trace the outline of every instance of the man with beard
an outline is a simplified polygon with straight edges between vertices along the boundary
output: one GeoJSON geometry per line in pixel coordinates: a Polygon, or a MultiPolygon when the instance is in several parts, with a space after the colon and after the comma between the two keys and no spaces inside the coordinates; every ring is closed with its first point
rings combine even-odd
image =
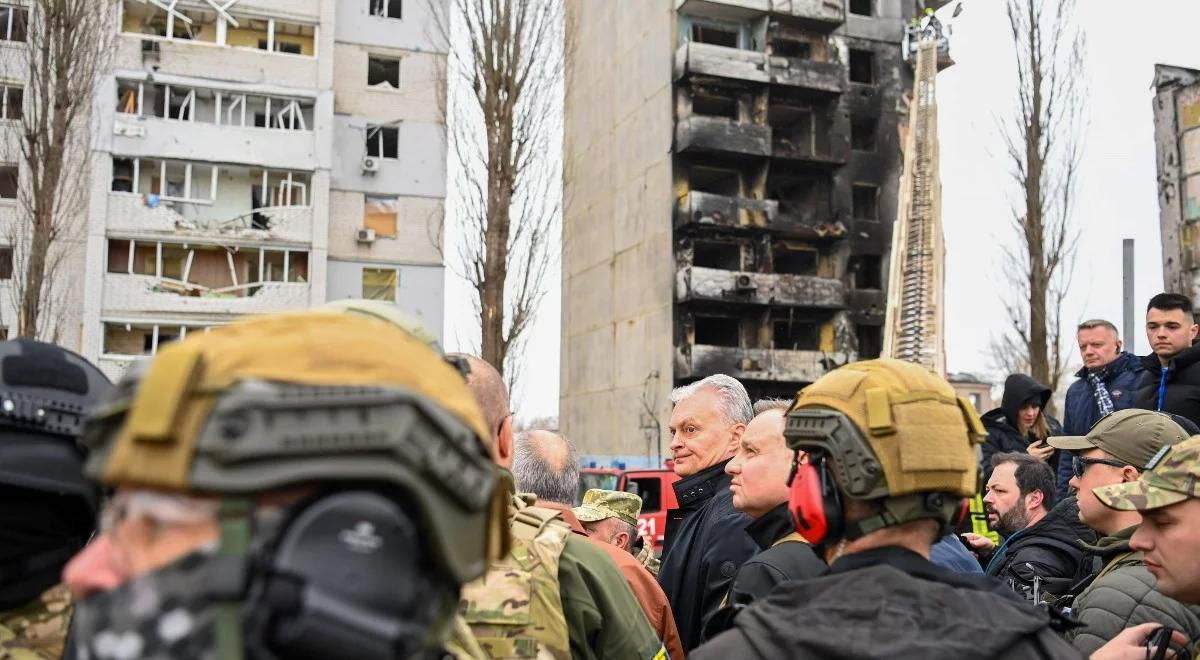
{"type": "Polygon", "coordinates": [[[1015,591],[1036,602],[1066,593],[1084,555],[1078,541],[1095,542],[1095,534],[1079,521],[1075,498],[1068,498],[1055,506],[1055,471],[1046,463],[1025,453],[1000,453],[991,457],[992,474],[988,481],[984,501],[990,524],[1005,540],[998,549],[987,537],[970,533],[963,535],[984,564],[986,573],[1008,583],[1015,591]]]}

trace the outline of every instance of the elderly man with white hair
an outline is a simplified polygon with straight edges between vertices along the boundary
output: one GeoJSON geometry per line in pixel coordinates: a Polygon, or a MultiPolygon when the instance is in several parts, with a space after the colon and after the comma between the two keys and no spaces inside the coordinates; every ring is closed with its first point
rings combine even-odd
{"type": "Polygon", "coordinates": [[[675,471],[681,478],[674,486],[679,507],[668,512],[659,581],[670,602],[685,651],[690,651],[701,643],[702,624],[720,605],[739,566],[757,551],[756,543],[743,531],[751,519],[733,507],[729,476],[724,467],[734,455],[753,413],[749,397],[743,385],[731,376],[717,374],[675,390],[670,394],[674,407],[670,420],[671,448],[675,471]]]}

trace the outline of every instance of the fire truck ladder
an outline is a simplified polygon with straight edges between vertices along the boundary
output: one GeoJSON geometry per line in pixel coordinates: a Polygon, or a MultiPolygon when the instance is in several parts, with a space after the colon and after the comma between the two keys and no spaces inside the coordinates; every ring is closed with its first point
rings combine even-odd
{"type": "Polygon", "coordinates": [[[924,36],[917,47],[913,97],[910,106],[910,129],[906,140],[900,202],[893,232],[888,300],[885,325],[883,355],[920,364],[939,374],[946,373],[943,329],[944,249],[940,213],[940,190],[937,123],[936,82],[938,53],[936,38],[924,36]]]}

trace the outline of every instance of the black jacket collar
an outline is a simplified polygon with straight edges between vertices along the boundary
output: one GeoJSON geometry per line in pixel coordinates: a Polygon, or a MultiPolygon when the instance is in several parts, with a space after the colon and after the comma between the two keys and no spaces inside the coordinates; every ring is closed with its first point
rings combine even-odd
{"type": "Polygon", "coordinates": [[[725,467],[731,459],[727,459],[688,477],[679,480],[673,486],[680,509],[689,509],[698,508],[718,493],[729,488],[731,477],[724,472],[725,467]]]}
{"type": "MultiPolygon", "coordinates": [[[[1135,369],[1144,359],[1126,351],[1123,351],[1118,354],[1117,358],[1099,370],[1098,375],[1101,381],[1107,383],[1118,375],[1127,371],[1135,369]]],[[[1074,374],[1078,378],[1087,378],[1089,371],[1086,367],[1082,367],[1074,374]]],[[[1153,356],[1157,365],[1157,356],[1153,356]]]]}
{"type": "Polygon", "coordinates": [[[795,524],[785,502],[772,509],[761,517],[753,521],[745,527],[747,534],[753,539],[760,549],[765,550],[769,548],[780,539],[795,531],[795,524]]]}
{"type": "MultiPolygon", "coordinates": [[[[1176,354],[1170,358],[1167,366],[1171,372],[1189,367],[1193,364],[1200,360],[1200,345],[1193,345],[1176,354]]],[[[1157,355],[1153,353],[1141,358],[1142,364],[1146,370],[1156,374],[1161,372],[1162,365],[1157,355]]]]}

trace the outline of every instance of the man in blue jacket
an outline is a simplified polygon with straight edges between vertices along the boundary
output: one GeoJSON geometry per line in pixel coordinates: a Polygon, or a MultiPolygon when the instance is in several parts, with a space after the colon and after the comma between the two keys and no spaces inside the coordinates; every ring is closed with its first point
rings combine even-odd
{"type": "MultiPolygon", "coordinates": [[[[1070,385],[1066,395],[1062,435],[1084,436],[1100,418],[1115,411],[1135,407],[1137,388],[1143,369],[1137,356],[1123,350],[1116,326],[1106,320],[1092,319],[1077,325],[1077,341],[1084,366],[1076,374],[1077,380],[1070,385]]],[[[1072,476],[1072,461],[1063,459],[1058,465],[1057,488],[1059,499],[1068,495],[1068,483],[1072,476]]]]}

